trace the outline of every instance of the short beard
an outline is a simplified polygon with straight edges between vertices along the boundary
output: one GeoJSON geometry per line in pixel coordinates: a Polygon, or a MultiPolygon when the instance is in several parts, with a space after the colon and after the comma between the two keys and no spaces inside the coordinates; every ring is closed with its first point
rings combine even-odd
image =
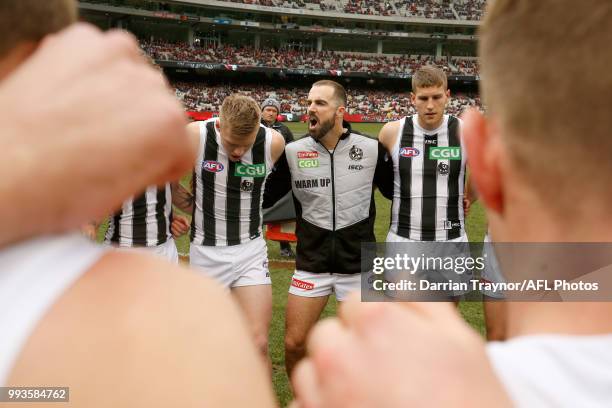
{"type": "Polygon", "coordinates": [[[316,131],[311,131],[309,128],[309,135],[318,141],[321,139],[334,127],[335,123],[335,118],[332,117],[331,119],[325,122],[320,122],[320,126],[318,130],[316,131]]]}

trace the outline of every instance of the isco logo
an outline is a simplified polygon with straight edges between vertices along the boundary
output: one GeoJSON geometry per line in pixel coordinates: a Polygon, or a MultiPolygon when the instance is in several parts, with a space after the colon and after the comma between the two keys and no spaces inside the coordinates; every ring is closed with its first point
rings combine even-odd
{"type": "Polygon", "coordinates": [[[209,172],[216,173],[220,172],[224,170],[224,166],[220,162],[209,160],[207,160],[202,163],[202,169],[209,172]]]}
{"type": "Polygon", "coordinates": [[[408,158],[415,157],[416,157],[420,154],[419,150],[413,147],[402,147],[399,152],[400,156],[408,158]]]}

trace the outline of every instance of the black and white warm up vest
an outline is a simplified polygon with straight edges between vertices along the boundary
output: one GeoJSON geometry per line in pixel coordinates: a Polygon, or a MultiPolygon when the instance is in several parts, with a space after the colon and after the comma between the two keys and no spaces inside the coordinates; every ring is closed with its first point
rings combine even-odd
{"type": "Polygon", "coordinates": [[[391,153],[393,162],[394,188],[390,230],[401,237],[419,241],[443,241],[461,237],[465,232],[463,205],[466,163],[466,153],[460,139],[461,120],[453,116],[444,115],[442,125],[433,131],[425,130],[418,125],[418,115],[400,119],[400,129],[391,153]]]}
{"type": "Polygon", "coordinates": [[[242,244],[262,235],[262,204],[265,181],[274,164],[271,157],[272,134],[270,129],[260,125],[254,144],[243,156],[239,162],[229,160],[216,125],[218,119],[211,119],[200,123],[200,145],[193,177],[193,189],[195,201],[192,223],[191,238],[192,244],[208,246],[226,246],[242,244]]]}
{"type": "Polygon", "coordinates": [[[375,139],[352,131],[350,124],[343,122],[344,131],[333,151],[329,151],[323,144],[308,135],[287,145],[277,168],[269,183],[265,206],[270,206],[287,191],[292,190],[296,212],[296,235],[298,239],[296,265],[298,270],[314,273],[328,273],[349,274],[360,273],[362,269],[361,243],[375,242],[374,225],[376,212],[373,189],[378,186],[384,196],[391,198],[391,162],[387,160],[384,147],[375,139]],[[282,178],[287,168],[291,177],[282,178]]]}

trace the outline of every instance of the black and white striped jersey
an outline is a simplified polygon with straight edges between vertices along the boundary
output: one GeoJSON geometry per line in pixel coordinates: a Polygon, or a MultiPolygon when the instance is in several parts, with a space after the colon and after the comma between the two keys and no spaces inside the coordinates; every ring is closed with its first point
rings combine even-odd
{"type": "Polygon", "coordinates": [[[430,131],[425,130],[418,125],[418,115],[401,119],[399,133],[391,153],[394,170],[394,191],[391,218],[391,231],[400,236],[419,241],[443,241],[458,238],[465,233],[463,202],[465,180],[466,154],[460,140],[461,119],[445,114],[440,128],[430,131]]]}
{"type": "Polygon", "coordinates": [[[194,170],[193,187],[195,202],[192,222],[191,243],[208,246],[225,246],[241,244],[260,236],[262,232],[262,204],[265,181],[274,164],[271,157],[271,149],[272,135],[271,130],[261,125],[253,146],[247,151],[239,162],[230,161],[221,141],[216,119],[211,119],[200,123],[200,148],[194,170]]]}
{"type": "Polygon", "coordinates": [[[128,199],[122,205],[121,209],[110,218],[109,226],[105,238],[105,242],[114,244],[123,247],[150,247],[160,245],[166,242],[171,235],[170,230],[170,220],[172,205],[170,184],[166,183],[165,187],[149,186],[142,195],[128,199]]]}

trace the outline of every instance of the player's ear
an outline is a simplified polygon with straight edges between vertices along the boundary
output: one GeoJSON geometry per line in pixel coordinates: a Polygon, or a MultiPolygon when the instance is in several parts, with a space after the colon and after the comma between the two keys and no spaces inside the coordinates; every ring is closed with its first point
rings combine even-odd
{"type": "Polygon", "coordinates": [[[414,105],[416,101],[416,95],[412,92],[410,92],[410,99],[412,104],[414,105]]]}
{"type": "Polygon", "coordinates": [[[482,201],[489,211],[492,211],[501,215],[503,212],[503,192],[500,167],[501,160],[497,143],[494,124],[490,122],[476,109],[470,109],[463,114],[462,136],[463,142],[466,148],[468,157],[468,165],[470,172],[470,177],[473,182],[482,201]]]}

